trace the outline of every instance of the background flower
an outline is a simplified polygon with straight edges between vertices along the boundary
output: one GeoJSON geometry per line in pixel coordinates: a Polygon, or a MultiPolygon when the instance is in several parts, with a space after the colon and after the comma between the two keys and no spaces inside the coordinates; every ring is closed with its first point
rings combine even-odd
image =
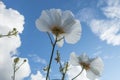
{"type": "Polygon", "coordinates": [[[103,70],[103,66],[104,66],[101,58],[99,57],[98,57],[91,59],[85,54],[79,55],[81,56],[75,56],[77,55],[73,52],[72,54],[71,52],[70,59],[70,64],[74,66],[80,66],[86,70],[86,74],[87,76],[90,80],[94,80],[101,75],[101,74],[103,70]]]}

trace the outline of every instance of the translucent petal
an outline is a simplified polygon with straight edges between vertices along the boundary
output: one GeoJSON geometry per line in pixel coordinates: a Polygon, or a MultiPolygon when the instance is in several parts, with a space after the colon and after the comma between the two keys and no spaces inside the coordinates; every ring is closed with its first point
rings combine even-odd
{"type": "Polygon", "coordinates": [[[36,22],[36,27],[41,31],[45,31],[46,32],[50,31],[49,27],[49,23],[48,25],[45,20],[43,20],[37,19],[36,22]]]}
{"type": "Polygon", "coordinates": [[[49,22],[50,26],[55,26],[56,24],[56,26],[61,24],[61,15],[62,13],[60,9],[49,9],[51,10],[46,10],[42,12],[44,14],[41,15],[41,19],[45,19],[47,22],[48,24],[49,22]]]}
{"type": "Polygon", "coordinates": [[[87,78],[89,78],[91,80],[96,80],[94,79],[98,78],[98,76],[94,74],[91,70],[87,70],[87,75],[86,73],[87,78]]]}
{"type": "MultiPolygon", "coordinates": [[[[82,71],[80,70],[82,70],[80,66],[71,66],[69,70],[68,68],[67,75],[68,73],[68,79],[66,80],[71,80],[77,75],[82,71]]],[[[85,74],[85,71],[84,71],[80,74],[82,75],[80,75],[75,79],[73,80],[90,80],[88,79],[87,78],[85,74]]]]}
{"type": "Polygon", "coordinates": [[[50,17],[51,17],[53,21],[53,25],[60,26],[61,25],[61,21],[62,11],[59,9],[50,9],[50,14],[51,12],[50,17]]]}
{"type": "Polygon", "coordinates": [[[79,65],[79,60],[75,53],[73,51],[70,55],[70,60],[69,61],[71,65],[75,66],[79,66],[80,64],[79,65]]]}
{"type": "Polygon", "coordinates": [[[86,63],[90,63],[90,60],[88,56],[84,53],[79,56],[79,61],[82,62],[86,63]]]}
{"type": "Polygon", "coordinates": [[[40,17],[38,17],[40,18],[36,20],[36,24],[37,28],[41,31],[48,31],[50,27],[52,24],[50,17],[46,14],[46,11],[42,11],[42,13],[40,17]]]}
{"type": "Polygon", "coordinates": [[[98,57],[94,59],[93,60],[90,64],[90,68],[92,72],[96,75],[100,76],[103,70],[104,65],[102,59],[99,57],[98,57]]]}
{"type": "Polygon", "coordinates": [[[45,20],[47,24],[49,24],[50,27],[53,23],[52,17],[50,16],[51,14],[49,10],[45,10],[43,11],[42,12],[42,13],[40,17],[41,20],[45,20]]]}
{"type": "Polygon", "coordinates": [[[82,30],[81,27],[80,23],[77,19],[76,22],[76,24],[74,24],[71,32],[65,35],[65,39],[67,43],[74,44],[80,40],[82,30]]]}
{"type": "Polygon", "coordinates": [[[51,27],[59,25],[58,26],[61,24],[61,13],[62,13],[60,9],[49,9],[51,10],[46,10],[42,11],[42,13],[39,19],[36,20],[36,24],[37,28],[41,31],[46,31],[50,30],[51,27]]]}
{"type": "Polygon", "coordinates": [[[73,15],[71,11],[64,11],[62,15],[62,24],[61,25],[67,33],[71,32],[72,28],[72,27],[75,23],[75,20],[73,15]]]}

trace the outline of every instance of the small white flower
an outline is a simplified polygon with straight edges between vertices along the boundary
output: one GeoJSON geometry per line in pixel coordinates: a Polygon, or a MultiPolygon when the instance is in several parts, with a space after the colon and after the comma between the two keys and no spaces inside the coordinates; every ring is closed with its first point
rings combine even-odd
{"type": "MultiPolygon", "coordinates": [[[[68,43],[74,44],[74,43],[78,42],[81,36],[81,26],[79,21],[75,19],[74,20],[74,16],[71,11],[67,10],[68,11],[62,11],[59,9],[52,9],[48,10],[43,10],[40,17],[36,20],[36,25],[37,27],[40,31],[52,33],[54,36],[55,37],[57,37],[57,39],[60,39],[64,37],[65,41],[68,43]]],[[[61,40],[57,42],[58,46],[62,47],[62,46],[64,42],[63,38],[62,40],[61,40]]]]}
{"type": "Polygon", "coordinates": [[[99,57],[90,59],[86,54],[83,54],[79,56],[75,56],[77,55],[75,53],[71,53],[70,58],[70,64],[74,66],[80,66],[85,69],[87,74],[86,73],[87,77],[91,80],[94,80],[101,75],[101,74],[103,70],[104,65],[102,59],[99,57]]]}

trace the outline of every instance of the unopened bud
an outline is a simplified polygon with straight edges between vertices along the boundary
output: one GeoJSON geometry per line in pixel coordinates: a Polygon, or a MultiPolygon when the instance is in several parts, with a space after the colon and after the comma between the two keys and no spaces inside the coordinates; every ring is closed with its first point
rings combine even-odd
{"type": "Polygon", "coordinates": [[[15,64],[18,63],[19,59],[18,57],[14,59],[14,62],[15,64]]]}
{"type": "Polygon", "coordinates": [[[18,29],[14,28],[13,27],[13,31],[16,31],[18,29]]]}
{"type": "Polygon", "coordinates": [[[24,62],[28,61],[26,60],[25,58],[24,62]]]}
{"type": "Polygon", "coordinates": [[[58,50],[57,51],[56,55],[57,53],[57,55],[55,59],[57,62],[58,64],[60,61],[60,54],[58,50]]]}
{"type": "Polygon", "coordinates": [[[42,69],[45,71],[49,70],[48,69],[48,66],[47,66],[42,69]]]}

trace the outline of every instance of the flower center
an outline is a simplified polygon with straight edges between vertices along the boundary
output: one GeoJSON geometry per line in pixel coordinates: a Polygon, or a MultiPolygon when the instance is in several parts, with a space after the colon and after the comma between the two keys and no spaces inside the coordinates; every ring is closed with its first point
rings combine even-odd
{"type": "Polygon", "coordinates": [[[84,62],[81,62],[80,65],[82,65],[85,70],[89,70],[90,69],[90,65],[84,62]]]}
{"type": "Polygon", "coordinates": [[[58,26],[55,26],[51,28],[52,33],[56,35],[56,36],[60,36],[58,35],[62,34],[66,32],[63,30],[64,29],[58,26]]]}

